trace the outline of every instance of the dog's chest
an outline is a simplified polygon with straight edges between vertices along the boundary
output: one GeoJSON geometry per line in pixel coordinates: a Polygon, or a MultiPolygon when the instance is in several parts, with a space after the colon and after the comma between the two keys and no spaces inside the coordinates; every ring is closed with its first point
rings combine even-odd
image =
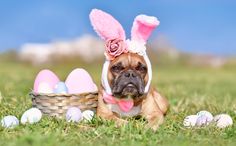
{"type": "Polygon", "coordinates": [[[113,112],[117,113],[120,117],[131,117],[138,116],[140,113],[141,109],[141,105],[135,106],[128,112],[123,112],[125,111],[120,110],[119,106],[116,104],[107,104],[108,108],[113,112]]]}

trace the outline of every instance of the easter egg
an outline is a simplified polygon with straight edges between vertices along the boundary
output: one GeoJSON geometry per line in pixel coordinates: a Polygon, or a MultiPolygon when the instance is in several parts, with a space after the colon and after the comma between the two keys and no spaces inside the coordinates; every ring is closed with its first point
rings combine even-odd
{"type": "Polygon", "coordinates": [[[93,92],[97,91],[97,87],[94,83],[91,77],[88,72],[83,69],[78,69],[80,68],[73,70],[68,76],[65,82],[65,83],[68,88],[68,92],[72,94],[82,93],[89,92],[93,92]]]}
{"type": "Polygon", "coordinates": [[[188,116],[184,119],[183,124],[185,127],[191,127],[195,126],[198,116],[196,115],[191,115],[189,116],[188,116]]]}
{"type": "Polygon", "coordinates": [[[206,117],[207,117],[207,121],[208,123],[212,121],[213,120],[213,116],[210,112],[206,111],[201,111],[196,114],[196,115],[200,116],[199,117],[203,115],[206,117]]]}
{"type": "Polygon", "coordinates": [[[41,84],[40,82],[38,88],[37,93],[45,93],[46,94],[53,93],[53,91],[49,84],[45,82],[41,82],[41,84]]]}
{"type": "Polygon", "coordinates": [[[220,128],[224,128],[232,125],[233,123],[233,121],[231,117],[227,114],[218,114],[220,115],[216,115],[214,118],[214,122],[216,122],[216,126],[220,128]]]}
{"type": "Polygon", "coordinates": [[[200,115],[202,116],[198,116],[196,123],[196,126],[205,126],[209,124],[211,122],[208,121],[208,117],[205,115],[200,115]]]}
{"type": "Polygon", "coordinates": [[[27,123],[32,124],[36,123],[40,121],[42,117],[42,113],[39,109],[35,108],[31,108],[29,109],[23,113],[23,114],[21,118],[21,122],[22,124],[26,124],[27,123]]]}
{"type": "Polygon", "coordinates": [[[42,92],[42,93],[46,92],[47,93],[52,92],[55,86],[59,81],[59,79],[52,71],[48,70],[43,70],[39,72],[35,79],[34,84],[34,92],[38,93],[42,92]]]}
{"type": "Polygon", "coordinates": [[[71,107],[67,110],[66,117],[67,122],[80,122],[78,121],[82,120],[82,114],[80,109],[76,107],[71,107]]]}
{"type": "Polygon", "coordinates": [[[3,119],[1,121],[1,123],[2,127],[9,128],[13,128],[17,126],[18,124],[19,126],[19,121],[15,116],[10,115],[3,117],[3,119]]]}
{"type": "Polygon", "coordinates": [[[58,82],[55,86],[54,91],[53,92],[58,94],[62,93],[63,94],[67,94],[68,93],[68,89],[65,83],[63,82],[58,82]]]}
{"type": "Polygon", "coordinates": [[[90,121],[92,120],[94,116],[94,112],[90,110],[86,110],[82,112],[82,116],[84,120],[89,122],[90,121]]]}

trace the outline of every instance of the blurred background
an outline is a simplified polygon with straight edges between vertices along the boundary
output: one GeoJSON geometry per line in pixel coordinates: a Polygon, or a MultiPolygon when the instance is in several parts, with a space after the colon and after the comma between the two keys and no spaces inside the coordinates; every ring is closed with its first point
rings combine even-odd
{"type": "Polygon", "coordinates": [[[90,24],[88,15],[92,8],[96,8],[101,9],[113,15],[123,26],[126,31],[127,38],[129,37],[133,21],[136,15],[143,13],[144,14],[156,16],[161,21],[160,25],[153,33],[148,43],[148,52],[152,59],[153,64],[164,65],[177,65],[204,66],[218,68],[229,65],[235,64],[236,46],[236,1],[232,0],[200,0],[196,1],[190,0],[150,0],[146,1],[142,0],[137,1],[133,0],[123,0],[115,1],[105,0],[101,1],[93,0],[86,1],[78,0],[24,0],[20,1],[14,0],[0,1],[0,62],[5,63],[13,62],[44,67],[51,66],[57,64],[74,64],[78,66],[82,64],[99,64],[98,61],[103,62],[104,43],[97,37],[90,24]]]}

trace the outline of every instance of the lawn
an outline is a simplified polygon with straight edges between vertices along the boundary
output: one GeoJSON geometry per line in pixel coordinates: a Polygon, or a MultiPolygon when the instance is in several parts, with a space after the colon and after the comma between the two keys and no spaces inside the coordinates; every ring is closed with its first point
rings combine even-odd
{"type": "MultiPolygon", "coordinates": [[[[233,117],[234,122],[236,122],[236,67],[232,66],[216,69],[204,67],[196,67],[176,65],[167,66],[161,65],[153,65],[153,73],[154,75],[152,83],[159,91],[163,95],[167,97],[170,103],[170,108],[164,123],[156,133],[151,130],[144,129],[145,121],[131,119],[128,125],[124,127],[116,128],[113,122],[106,122],[96,119],[90,123],[84,123],[74,124],[44,116],[40,122],[33,125],[21,125],[13,129],[5,129],[0,126],[0,144],[5,146],[9,145],[13,146],[18,145],[34,145],[38,146],[47,145],[53,146],[68,145],[114,145],[112,146],[121,145],[137,146],[140,145],[201,145],[229,145],[236,146],[236,125],[225,129],[217,129],[213,125],[203,128],[187,128],[183,127],[182,122],[185,116],[196,113],[201,110],[209,110],[212,114],[227,113],[233,117]]],[[[65,79],[67,74],[74,68],[79,67],[83,67],[89,71],[97,84],[99,84],[102,64],[97,64],[85,65],[81,63],[74,63],[55,65],[43,65],[40,67],[34,67],[30,65],[18,63],[11,61],[0,60],[0,118],[7,115],[14,115],[20,118],[24,111],[31,107],[31,100],[28,94],[31,90],[35,76],[41,68],[50,68],[59,75],[61,79],[65,79]]]]}

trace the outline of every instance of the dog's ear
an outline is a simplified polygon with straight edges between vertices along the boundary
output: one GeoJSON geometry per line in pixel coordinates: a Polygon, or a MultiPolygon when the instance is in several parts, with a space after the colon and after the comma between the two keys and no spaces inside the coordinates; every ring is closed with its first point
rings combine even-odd
{"type": "Polygon", "coordinates": [[[135,19],[133,23],[132,29],[131,32],[131,40],[137,41],[141,42],[146,43],[147,40],[151,34],[154,28],[156,28],[159,24],[160,23],[157,19],[156,17],[144,15],[138,15],[135,19]]]}
{"type": "Polygon", "coordinates": [[[96,9],[93,9],[90,13],[90,20],[92,25],[94,29],[101,38],[105,40],[110,39],[120,39],[124,40],[126,39],[125,32],[123,28],[119,22],[109,14],[100,10],[96,9]]]}

